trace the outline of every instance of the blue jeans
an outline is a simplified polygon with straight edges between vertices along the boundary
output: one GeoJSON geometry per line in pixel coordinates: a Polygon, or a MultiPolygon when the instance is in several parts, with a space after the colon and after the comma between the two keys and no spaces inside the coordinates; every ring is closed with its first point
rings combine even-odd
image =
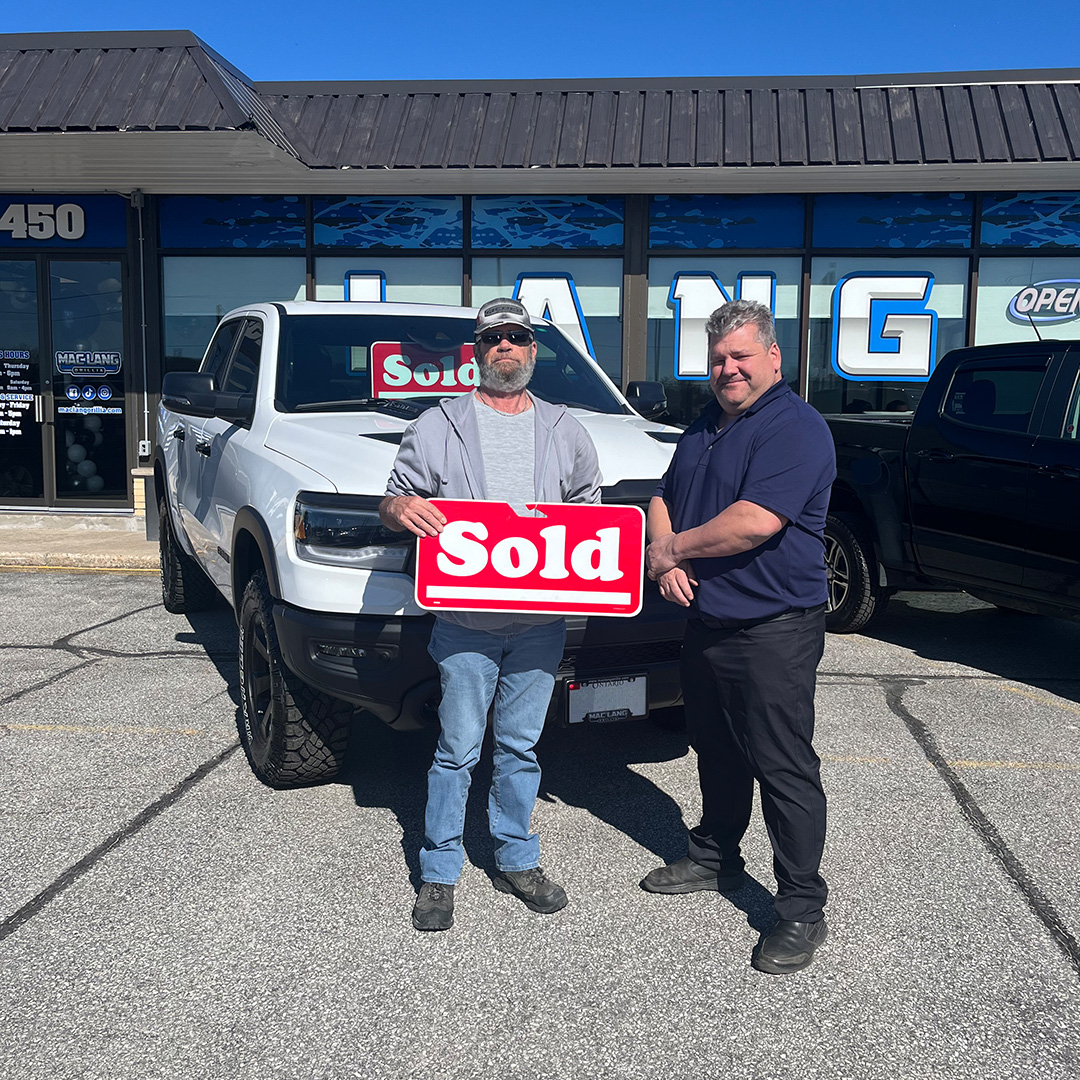
{"type": "Polygon", "coordinates": [[[544,723],[565,641],[565,620],[492,633],[467,629],[437,618],[428,649],[440,670],[442,697],[439,713],[441,732],[429,776],[424,843],[420,855],[422,881],[456,884],[464,863],[463,836],[466,805],[473,770],[480,756],[489,710],[493,702],[493,774],[488,803],[489,830],[494,841],[495,864],[500,871],[526,870],[539,865],[539,837],[530,832],[530,820],[538,790],[541,772],[534,749],[544,723]]]}

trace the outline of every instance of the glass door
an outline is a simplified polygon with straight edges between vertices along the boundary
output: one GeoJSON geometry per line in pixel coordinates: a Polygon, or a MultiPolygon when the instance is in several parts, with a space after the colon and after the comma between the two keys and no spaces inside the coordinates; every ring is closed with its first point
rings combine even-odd
{"type": "Polygon", "coordinates": [[[45,499],[45,426],[41,353],[40,308],[36,260],[4,260],[0,261],[0,506],[42,504],[45,499]]]}
{"type": "Polygon", "coordinates": [[[48,260],[50,337],[53,426],[51,478],[57,503],[79,502],[99,505],[128,500],[128,456],[125,412],[125,340],[122,263],[118,260],[48,260]]]}

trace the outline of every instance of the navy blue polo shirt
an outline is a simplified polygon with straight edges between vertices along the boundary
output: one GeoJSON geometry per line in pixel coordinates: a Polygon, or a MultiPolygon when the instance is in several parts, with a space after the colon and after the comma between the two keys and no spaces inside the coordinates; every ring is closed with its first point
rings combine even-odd
{"type": "Polygon", "coordinates": [[[781,381],[764,393],[751,407],[720,431],[717,425],[723,413],[714,399],[680,438],[670,465],[655,493],[666,501],[676,533],[702,525],[738,500],[748,500],[788,519],[787,525],[759,547],[733,556],[691,559],[699,583],[689,614],[727,620],[753,620],[817,606],[826,600],[826,577],[822,537],[832,484],[836,474],[834,443],[824,418],[781,381]]]}

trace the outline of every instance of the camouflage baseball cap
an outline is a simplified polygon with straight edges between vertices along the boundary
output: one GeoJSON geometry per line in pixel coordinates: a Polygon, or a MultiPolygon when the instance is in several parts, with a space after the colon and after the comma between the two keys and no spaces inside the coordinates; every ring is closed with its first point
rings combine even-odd
{"type": "Polygon", "coordinates": [[[529,313],[519,301],[511,298],[495,298],[482,305],[478,312],[474,336],[478,336],[483,332],[492,328],[507,325],[519,326],[531,332],[533,327],[529,313]]]}

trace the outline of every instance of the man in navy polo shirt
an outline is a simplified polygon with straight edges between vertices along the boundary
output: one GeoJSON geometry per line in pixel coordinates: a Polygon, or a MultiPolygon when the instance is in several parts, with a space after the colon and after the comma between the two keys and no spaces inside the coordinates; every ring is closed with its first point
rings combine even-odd
{"type": "Polygon", "coordinates": [[[826,803],[813,744],[815,673],[823,651],[826,586],[823,533],[836,460],[831,434],[819,413],[793,393],[783,378],[772,313],[762,304],[741,300],[722,305],[707,322],[711,386],[716,398],[684,433],[649,510],[646,569],[667,600],[690,608],[682,655],[682,679],[688,734],[697,753],[703,808],[701,823],[689,832],[688,856],[648,873],[641,886],[652,892],[736,891],[745,881],[740,843],[749,824],[755,779],[759,785],[763,814],[773,850],[778,924],[756,949],[751,962],[760,970],[781,975],[806,968],[827,933],[823,911],[828,889],[818,870],[825,837],[826,803]]]}

